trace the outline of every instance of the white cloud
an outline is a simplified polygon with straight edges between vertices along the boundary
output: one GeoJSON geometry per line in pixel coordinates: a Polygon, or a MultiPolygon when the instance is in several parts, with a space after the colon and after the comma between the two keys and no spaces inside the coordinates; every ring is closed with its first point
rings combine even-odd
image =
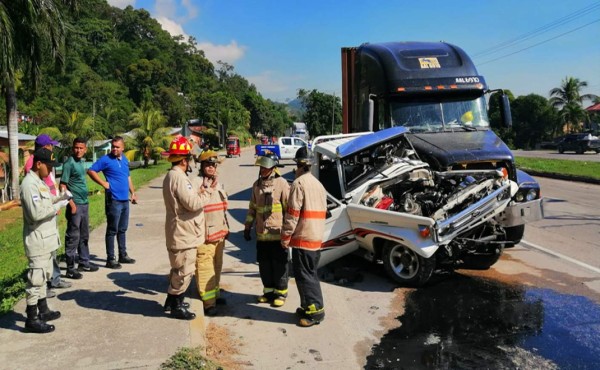
{"type": "Polygon", "coordinates": [[[236,41],[232,40],[229,44],[225,45],[218,45],[208,42],[198,43],[197,48],[203,50],[207,59],[214,63],[220,60],[227,63],[232,64],[239,59],[243,57],[245,53],[246,47],[238,45],[236,41]]]}
{"type": "Polygon", "coordinates": [[[109,5],[123,9],[126,7],[130,5],[134,7],[135,7],[136,0],[108,0],[109,5]]]}
{"type": "Polygon", "coordinates": [[[155,19],[161,24],[162,28],[171,34],[171,36],[183,35],[184,36],[184,40],[187,40],[188,36],[184,31],[182,25],[176,21],[173,20],[165,17],[159,16],[155,19]]]}
{"type": "Polygon", "coordinates": [[[286,99],[295,97],[298,83],[304,79],[300,76],[295,76],[284,74],[280,72],[270,71],[264,71],[257,75],[246,77],[247,80],[256,86],[257,90],[265,97],[276,101],[283,101],[286,99]]]}

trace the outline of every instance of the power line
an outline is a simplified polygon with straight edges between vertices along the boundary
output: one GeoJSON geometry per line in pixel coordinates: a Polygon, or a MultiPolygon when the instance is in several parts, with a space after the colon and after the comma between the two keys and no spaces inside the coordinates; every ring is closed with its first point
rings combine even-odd
{"type": "Polygon", "coordinates": [[[577,19],[581,16],[594,11],[600,7],[600,1],[595,3],[556,20],[538,28],[532,31],[527,32],[511,39],[474,54],[473,57],[478,57],[492,54],[525,41],[539,35],[547,32],[557,27],[565,24],[577,19]]]}
{"type": "Polygon", "coordinates": [[[532,48],[548,42],[558,38],[576,31],[595,23],[600,22],[600,18],[576,28],[553,37],[527,47],[505,55],[477,64],[479,66],[493,62],[521,52],[532,48]]]}

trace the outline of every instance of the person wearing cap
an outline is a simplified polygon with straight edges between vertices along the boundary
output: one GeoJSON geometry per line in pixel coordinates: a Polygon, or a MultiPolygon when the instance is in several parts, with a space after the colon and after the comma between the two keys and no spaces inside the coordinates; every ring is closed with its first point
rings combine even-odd
{"type": "MultiPolygon", "coordinates": [[[[56,252],[55,250],[52,257],[53,263],[52,275],[47,282],[49,288],[60,289],[68,288],[73,285],[69,282],[62,280],[60,268],[56,252]]],[[[58,141],[53,140],[49,135],[45,134],[37,135],[34,145],[35,146],[34,151],[43,148],[53,151],[54,146],[59,145],[58,141]]],[[[54,196],[58,196],[54,171],[53,169],[43,180],[50,190],[50,193],[54,196]]],[[[33,155],[30,155],[24,166],[24,171],[26,175],[31,169],[33,165],[33,155]]],[[[52,290],[48,290],[48,297],[51,298],[57,294],[52,290]]]]}
{"type": "Polygon", "coordinates": [[[276,308],[284,305],[288,290],[288,252],[280,247],[281,233],[284,215],[286,210],[290,187],[286,180],[280,176],[276,169],[278,162],[276,158],[265,155],[257,158],[255,165],[260,166],[259,177],[253,184],[249,207],[245,221],[244,237],[246,241],[251,240],[251,228],[255,223],[257,258],[261,280],[263,285],[263,294],[258,297],[258,303],[269,303],[276,308]]]}
{"type": "Polygon", "coordinates": [[[217,182],[218,153],[212,150],[202,152],[200,156],[200,174],[191,180],[195,189],[208,188],[214,188],[207,203],[204,207],[205,231],[205,242],[198,247],[196,265],[196,280],[199,294],[203,304],[205,316],[214,316],[218,313],[216,304],[225,304],[225,300],[220,297],[220,280],[223,262],[223,253],[226,239],[229,233],[229,227],[227,217],[227,194],[222,183],[217,182]]]}
{"type": "Polygon", "coordinates": [[[52,151],[42,147],[36,150],[33,155],[32,166],[22,183],[20,195],[23,214],[23,238],[25,251],[28,261],[28,268],[26,289],[27,315],[25,329],[30,332],[39,333],[46,333],[54,331],[55,327],[46,322],[57,319],[61,316],[60,312],[50,310],[47,303],[47,289],[46,282],[52,273],[53,266],[52,257],[60,245],[60,239],[56,220],[56,216],[60,209],[66,207],[69,201],[66,197],[52,195],[48,187],[43,180],[50,174],[53,168],[59,164],[55,159],[52,151]]]}
{"type": "Polygon", "coordinates": [[[128,228],[130,193],[132,204],[137,204],[137,198],[130,175],[129,162],[123,154],[125,148],[124,139],[116,135],[111,141],[111,153],[101,157],[89,168],[87,172],[91,179],[105,189],[105,211],[107,223],[105,239],[107,258],[106,267],[112,269],[120,269],[122,264],[132,264],[136,261],[127,255],[126,234],[128,228]],[[115,235],[117,240],[119,256],[118,261],[115,255],[115,235]],[[106,180],[104,180],[99,176],[98,172],[102,172],[106,180]]]}
{"type": "Polygon", "coordinates": [[[205,234],[203,208],[208,202],[215,186],[201,187],[195,190],[187,174],[191,159],[190,146],[185,137],[180,137],[173,140],[169,147],[169,151],[163,153],[171,164],[171,168],[164,179],[162,188],[164,204],[166,209],[165,232],[166,243],[170,264],[169,285],[164,306],[165,312],[170,312],[171,317],[184,320],[192,320],[197,316],[188,310],[189,304],[183,301],[184,295],[188,288],[195,270],[197,248],[204,244],[205,234]]]}
{"type": "Polygon", "coordinates": [[[323,298],[317,271],[321,253],[321,248],[325,225],[327,206],[326,191],[320,182],[311,174],[312,156],[307,147],[301,147],[297,152],[294,159],[297,165],[295,173],[295,179],[291,186],[289,199],[282,230],[281,245],[284,249],[292,248],[292,263],[295,281],[299,292],[301,305],[295,312],[299,317],[298,326],[308,327],[318,324],[324,319],[325,315],[323,298]]]}
{"type": "Polygon", "coordinates": [[[89,245],[89,213],[88,188],[86,180],[86,171],[84,167],[84,156],[87,150],[86,140],[79,137],[74,139],[72,149],[72,154],[69,158],[63,165],[62,175],[60,179],[60,185],[61,193],[69,191],[74,195],[66,210],[66,214],[67,226],[65,236],[65,249],[67,268],[66,277],[73,279],[82,279],[82,272],[93,272],[98,270],[97,266],[90,262],[89,245]],[[78,261],[78,269],[75,268],[75,261],[78,261]]]}

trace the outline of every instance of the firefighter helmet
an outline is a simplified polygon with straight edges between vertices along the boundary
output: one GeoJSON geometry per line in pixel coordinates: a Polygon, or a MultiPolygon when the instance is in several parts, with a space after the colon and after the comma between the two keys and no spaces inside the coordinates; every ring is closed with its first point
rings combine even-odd
{"type": "Polygon", "coordinates": [[[278,164],[278,160],[277,156],[273,153],[274,154],[266,154],[263,156],[258,157],[255,163],[256,166],[258,166],[266,168],[273,168],[277,166],[278,164]]]}
{"type": "Polygon", "coordinates": [[[186,158],[190,155],[191,147],[188,141],[185,137],[181,136],[172,140],[169,146],[169,150],[162,153],[163,156],[168,156],[167,160],[170,162],[176,162],[186,158]]]}
{"type": "Polygon", "coordinates": [[[294,160],[297,164],[310,165],[312,164],[313,157],[312,154],[306,146],[304,146],[299,149],[296,152],[294,160]]]}
{"type": "Polygon", "coordinates": [[[204,150],[200,156],[200,162],[218,163],[218,153],[212,150],[204,150]]]}

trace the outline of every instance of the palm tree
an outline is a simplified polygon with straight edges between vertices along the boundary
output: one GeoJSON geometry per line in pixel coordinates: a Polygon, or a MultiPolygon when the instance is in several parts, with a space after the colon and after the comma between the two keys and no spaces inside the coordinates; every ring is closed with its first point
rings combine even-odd
{"type": "Polygon", "coordinates": [[[147,167],[151,157],[159,154],[167,148],[169,143],[169,129],[164,126],[166,120],[160,110],[156,109],[146,102],[130,116],[130,121],[133,127],[135,127],[132,131],[133,141],[132,146],[141,154],[144,161],[144,167],[147,167]]]}
{"type": "Polygon", "coordinates": [[[60,5],[75,6],[79,0],[0,0],[0,82],[5,99],[8,126],[11,184],[11,192],[10,196],[14,199],[18,199],[19,195],[18,127],[17,114],[17,102],[15,82],[16,73],[20,70],[28,74],[35,88],[40,76],[40,67],[47,53],[59,63],[63,61],[61,49],[64,44],[65,29],[60,5]]]}
{"type": "Polygon", "coordinates": [[[550,102],[552,106],[560,110],[560,114],[567,128],[568,132],[570,123],[572,127],[578,125],[581,119],[585,119],[586,113],[582,106],[583,100],[588,100],[593,101],[597,96],[593,94],[581,94],[581,90],[589,85],[585,81],[581,81],[577,78],[571,77],[565,77],[561,84],[561,86],[550,90],[550,102]]]}

